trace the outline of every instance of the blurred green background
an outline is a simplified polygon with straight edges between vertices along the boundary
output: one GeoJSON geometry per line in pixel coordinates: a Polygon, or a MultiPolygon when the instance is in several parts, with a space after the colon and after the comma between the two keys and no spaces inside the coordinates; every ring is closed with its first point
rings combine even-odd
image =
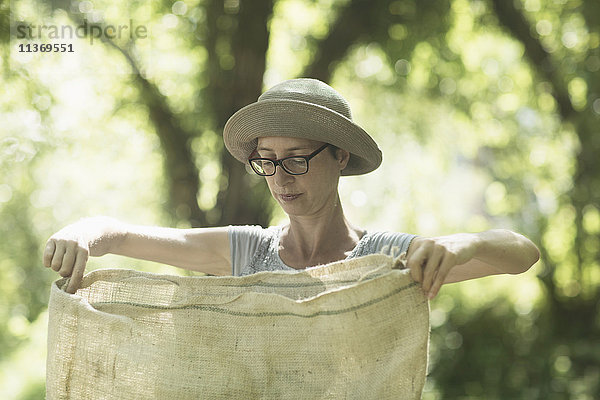
{"type": "MultiPolygon", "coordinates": [[[[0,1],[0,364],[0,399],[43,399],[49,285],[58,276],[41,265],[41,254],[47,237],[67,224],[89,215],[110,215],[131,223],[184,227],[235,224],[278,224],[284,216],[275,207],[262,180],[250,174],[224,151],[220,132],[234,110],[254,101],[264,89],[288,78],[310,76],[329,82],[349,100],[355,120],[373,136],[384,152],[383,166],[367,176],[342,178],[340,191],[349,220],[370,230],[390,230],[432,235],[506,228],[524,233],[540,247],[542,259],[524,275],[493,277],[446,286],[432,303],[430,369],[423,399],[600,399],[600,50],[600,3],[596,0],[327,0],[45,1],[0,1]],[[83,35],[66,40],[49,37],[18,39],[16,26],[77,26],[85,22],[89,26],[145,26],[149,34],[142,38],[126,34],[106,41],[83,35]],[[19,44],[72,43],[73,53],[19,52],[19,44]]],[[[112,256],[90,260],[88,268],[119,267],[178,274],[184,272],[171,267],[112,256]]]]}

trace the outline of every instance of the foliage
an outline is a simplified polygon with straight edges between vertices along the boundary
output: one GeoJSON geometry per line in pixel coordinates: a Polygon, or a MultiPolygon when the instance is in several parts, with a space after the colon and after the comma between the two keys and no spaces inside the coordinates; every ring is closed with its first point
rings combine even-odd
{"type": "MultiPolygon", "coordinates": [[[[369,175],[342,179],[341,191],[350,220],[369,229],[389,229],[430,235],[504,227],[522,232],[539,244],[543,257],[534,270],[518,277],[498,277],[447,286],[432,304],[431,372],[424,399],[591,399],[600,396],[600,320],[598,306],[600,302],[600,187],[597,126],[600,121],[600,15],[596,0],[453,0],[435,1],[297,0],[134,2],[127,6],[113,1],[73,2],[27,0],[0,3],[1,32],[7,33],[9,4],[15,20],[69,24],[94,16],[88,7],[105,10],[105,24],[133,20],[153,28],[150,40],[89,43],[89,38],[76,39],[77,56],[30,58],[14,55],[14,41],[2,34],[0,117],[0,244],[0,384],[2,397],[35,398],[44,379],[38,371],[19,384],[4,385],[14,378],[10,368],[21,357],[31,357],[43,336],[47,287],[56,275],[40,266],[44,239],[67,223],[89,214],[108,214],[135,223],[193,226],[238,223],[279,223],[284,216],[275,208],[262,181],[248,173],[223,150],[220,133],[228,115],[256,98],[263,87],[291,77],[308,75],[327,80],[350,100],[355,120],[376,138],[384,152],[383,167],[369,175]]],[[[167,267],[110,256],[90,261],[90,267],[119,266],[174,273],[167,267]]]]}

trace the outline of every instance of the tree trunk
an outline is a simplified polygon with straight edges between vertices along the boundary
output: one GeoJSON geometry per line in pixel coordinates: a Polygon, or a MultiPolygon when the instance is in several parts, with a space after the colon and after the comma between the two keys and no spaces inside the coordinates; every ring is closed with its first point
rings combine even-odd
{"type": "MultiPolygon", "coordinates": [[[[212,0],[207,6],[207,19],[209,26],[207,45],[209,56],[209,83],[206,93],[208,103],[213,105],[216,130],[221,133],[228,118],[242,107],[257,100],[262,91],[263,77],[266,67],[266,55],[269,41],[268,22],[273,10],[273,0],[240,1],[238,10],[225,9],[222,0],[212,0]],[[223,42],[228,43],[228,51],[223,50],[223,42]],[[234,64],[229,70],[227,63],[232,59],[234,64]]],[[[273,208],[268,191],[263,181],[253,181],[247,173],[243,164],[233,158],[224,147],[220,156],[224,182],[218,196],[216,209],[221,212],[217,225],[240,224],[256,224],[268,226],[273,208]]]]}

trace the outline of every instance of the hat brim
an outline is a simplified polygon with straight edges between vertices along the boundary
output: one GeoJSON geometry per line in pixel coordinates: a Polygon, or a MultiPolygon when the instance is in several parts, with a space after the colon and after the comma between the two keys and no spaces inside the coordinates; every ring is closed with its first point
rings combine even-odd
{"type": "Polygon", "coordinates": [[[374,170],[381,164],[382,154],[374,140],[359,126],[341,114],[316,104],[295,100],[263,100],[251,104],[237,111],[227,122],[224,128],[224,138],[225,146],[234,157],[245,164],[250,156],[257,146],[257,138],[275,136],[302,138],[325,142],[346,150],[350,153],[350,159],[347,166],[340,174],[345,175],[356,175],[365,174],[374,170]]]}

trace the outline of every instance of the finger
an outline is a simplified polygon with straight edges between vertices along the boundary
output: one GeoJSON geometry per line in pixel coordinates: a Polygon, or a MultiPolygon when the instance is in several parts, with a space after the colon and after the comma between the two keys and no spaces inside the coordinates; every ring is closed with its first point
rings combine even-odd
{"type": "Polygon", "coordinates": [[[425,292],[428,293],[434,280],[440,265],[443,254],[443,252],[433,248],[428,257],[423,273],[423,278],[422,287],[425,292]]]}
{"type": "Polygon", "coordinates": [[[88,253],[85,249],[80,249],[77,253],[74,267],[72,272],[71,277],[66,290],[69,293],[74,294],[80,286],[82,281],[85,270],[86,264],[88,257],[88,253]]]}
{"type": "Polygon", "coordinates": [[[65,252],[65,247],[64,243],[59,243],[54,244],[56,245],[52,259],[51,263],[51,267],[53,270],[58,272],[61,268],[62,267],[62,263],[65,252]]]}
{"type": "Polygon", "coordinates": [[[407,267],[410,271],[411,277],[417,282],[422,282],[422,271],[423,265],[425,261],[426,253],[424,247],[420,247],[411,254],[410,258],[408,258],[406,263],[407,267]]]}
{"type": "Polygon", "coordinates": [[[44,250],[43,257],[43,263],[46,268],[50,268],[54,252],[56,248],[56,245],[53,239],[49,239],[44,250]]]}
{"type": "Polygon", "coordinates": [[[62,262],[62,266],[58,272],[62,277],[67,277],[71,275],[74,267],[76,254],[75,244],[69,244],[66,249],[62,262]]]}
{"type": "Polygon", "coordinates": [[[450,271],[456,264],[456,259],[454,255],[450,254],[446,254],[443,259],[437,274],[430,290],[428,294],[429,299],[432,299],[438,294],[441,287],[444,283],[447,276],[450,271]]]}

